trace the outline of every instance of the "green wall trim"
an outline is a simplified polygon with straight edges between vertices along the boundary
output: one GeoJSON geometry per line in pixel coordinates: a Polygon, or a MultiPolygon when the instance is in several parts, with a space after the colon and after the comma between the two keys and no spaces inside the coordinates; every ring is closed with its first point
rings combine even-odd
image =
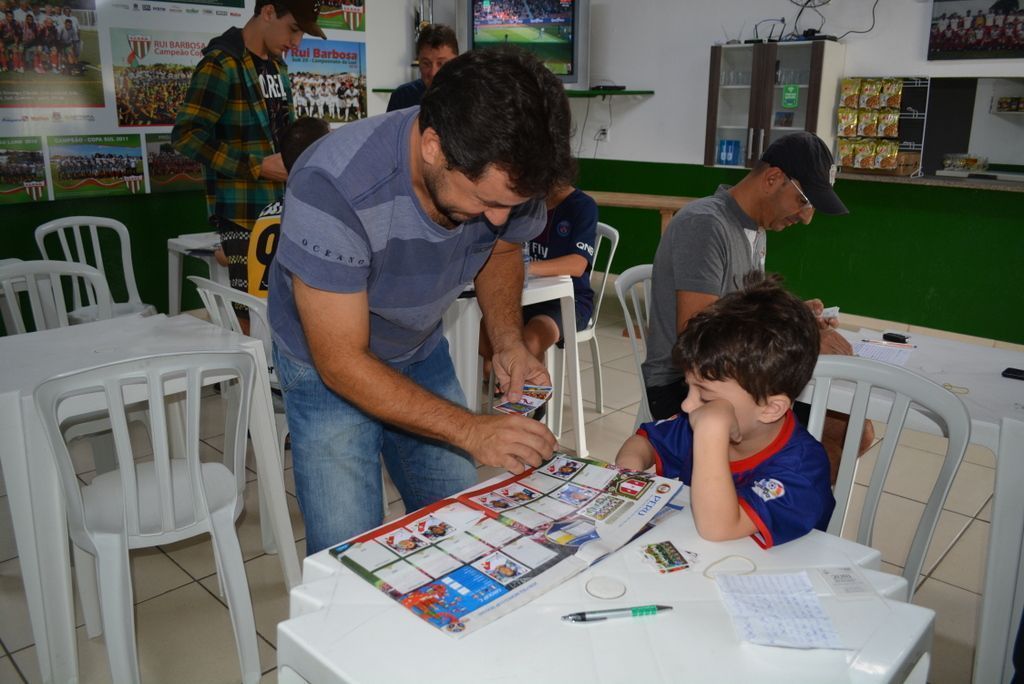
{"type": "MultiPolygon", "coordinates": [[[[803,297],[817,297],[850,313],[1024,344],[1024,214],[1024,194],[1011,192],[838,180],[835,187],[852,213],[839,217],[817,214],[812,224],[791,226],[783,232],[769,234],[766,269],[783,274],[789,287],[803,297]]],[[[712,193],[720,183],[734,183],[743,177],[744,170],[689,165],[605,160],[580,160],[580,186],[586,189],[700,197],[712,193]]],[[[612,270],[617,273],[633,265],[651,262],[658,242],[660,221],[657,212],[616,208],[601,208],[601,219],[621,230],[620,244],[612,270]]]]}
{"type": "MultiPolygon", "coordinates": [[[[33,237],[34,227],[53,219],[76,215],[101,216],[119,220],[128,227],[131,237],[134,270],[139,291],[144,302],[152,304],[163,313],[167,311],[167,240],[180,234],[202,232],[209,232],[203,191],[113,197],[86,198],[0,207],[0,224],[3,234],[3,245],[0,249],[0,258],[41,259],[33,237]]],[[[187,287],[183,287],[182,306],[184,310],[202,307],[201,302],[190,283],[186,283],[187,287]]],[[[206,266],[193,259],[184,259],[185,275],[207,275],[206,266]]],[[[120,299],[118,284],[111,278],[111,286],[115,299],[120,299]]]]}
{"type": "MultiPolygon", "coordinates": [[[[838,180],[835,188],[852,212],[844,217],[817,215],[810,226],[796,226],[769,235],[767,268],[783,274],[790,287],[803,297],[816,297],[847,312],[1024,344],[1024,193],[838,180]]],[[[167,311],[167,239],[181,234],[208,231],[203,193],[195,191],[152,195],[81,199],[0,207],[0,223],[4,237],[0,258],[39,259],[32,235],[34,228],[45,221],[69,215],[101,215],[122,220],[131,230],[135,273],[143,300],[167,311]]],[[[712,193],[720,183],[736,183],[744,173],[743,169],[707,168],[699,165],[580,159],[580,186],[587,189],[701,197],[712,193]]],[[[618,273],[632,265],[651,262],[658,242],[660,219],[655,211],[603,208],[600,217],[620,230],[621,240],[612,271],[618,273]]],[[[191,288],[184,288],[183,309],[202,306],[191,288]]],[[[185,272],[205,275],[205,266],[187,258],[185,272]]]]}

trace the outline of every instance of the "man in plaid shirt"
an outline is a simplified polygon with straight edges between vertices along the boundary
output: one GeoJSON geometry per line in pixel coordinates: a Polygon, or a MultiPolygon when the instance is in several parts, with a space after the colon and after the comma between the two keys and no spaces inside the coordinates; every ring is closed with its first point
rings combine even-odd
{"type": "Polygon", "coordinates": [[[232,28],[210,42],[193,74],[185,100],[178,113],[171,141],[179,153],[203,163],[209,221],[218,230],[233,287],[247,292],[247,257],[250,232],[262,209],[282,196],[287,173],[280,155],[280,133],[294,117],[291,89],[282,53],[298,47],[304,33],[326,38],[316,23],[321,0],[256,0],[254,14],[242,29],[232,28]]]}

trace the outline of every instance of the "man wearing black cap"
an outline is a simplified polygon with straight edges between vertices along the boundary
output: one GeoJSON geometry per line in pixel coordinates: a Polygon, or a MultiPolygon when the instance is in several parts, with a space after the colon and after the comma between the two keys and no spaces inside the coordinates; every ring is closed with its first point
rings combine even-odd
{"type": "MultiPolygon", "coordinates": [[[[724,295],[741,288],[745,274],[753,270],[764,271],[765,230],[780,231],[797,222],[809,224],[816,210],[836,215],[849,213],[832,188],[835,170],[830,152],[816,135],[800,131],[780,138],[772,143],[748,174],[736,186],[720,186],[715,195],[690,203],[674,216],[662,237],[654,258],[648,351],[642,374],[653,419],[664,419],[678,413],[687,390],[681,373],[672,362],[672,347],[690,318],[724,295]]],[[[829,327],[838,324],[836,320],[823,321],[821,353],[850,354],[853,350],[845,340],[829,327]]],[[[824,308],[818,299],[807,303],[818,316],[824,308]]]]}
{"type": "Polygon", "coordinates": [[[287,173],[280,154],[280,133],[294,118],[291,89],[282,54],[298,47],[304,34],[326,38],[317,22],[321,0],[256,0],[254,14],[241,29],[233,28],[211,40],[195,70],[172,132],[172,144],[180,153],[203,164],[210,224],[219,232],[232,286],[246,292],[250,280],[258,283],[266,266],[256,263],[251,277],[247,263],[249,235],[262,209],[282,196],[287,173]]]}

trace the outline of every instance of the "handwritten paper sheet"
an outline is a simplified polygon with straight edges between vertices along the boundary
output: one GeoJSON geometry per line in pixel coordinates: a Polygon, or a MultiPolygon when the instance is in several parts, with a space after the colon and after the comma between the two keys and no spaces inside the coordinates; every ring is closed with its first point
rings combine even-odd
{"type": "Polygon", "coordinates": [[[808,649],[813,648],[840,649],[844,648],[834,627],[814,591],[806,572],[788,574],[716,575],[716,581],[735,628],[740,638],[751,643],[779,647],[808,649]]]}
{"type": "Polygon", "coordinates": [[[852,343],[854,355],[859,357],[872,359],[900,366],[905,366],[910,357],[912,348],[887,346],[883,344],[861,341],[852,343]]]}

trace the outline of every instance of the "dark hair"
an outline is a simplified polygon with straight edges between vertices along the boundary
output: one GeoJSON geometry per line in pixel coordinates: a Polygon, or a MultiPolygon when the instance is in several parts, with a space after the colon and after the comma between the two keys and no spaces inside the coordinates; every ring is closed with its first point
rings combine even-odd
{"type": "Polygon", "coordinates": [[[306,149],[312,143],[330,132],[329,122],[321,118],[309,117],[300,117],[288,124],[282,131],[280,137],[280,145],[282,160],[286,170],[290,171],[293,165],[298,158],[306,149]]]}
{"type": "Polygon", "coordinates": [[[466,52],[447,63],[438,73],[422,99],[419,117],[420,131],[431,128],[436,131],[449,169],[456,169],[475,182],[492,165],[509,175],[511,189],[521,196],[544,197],[552,187],[572,181],[574,168],[571,155],[571,112],[562,84],[540,61],[522,49],[511,47],[500,47],[466,52]]]}
{"type": "Polygon", "coordinates": [[[280,18],[291,13],[291,11],[287,5],[283,0],[256,0],[254,8],[254,15],[259,15],[263,7],[271,4],[274,8],[276,17],[280,18]]]}
{"type": "Polygon", "coordinates": [[[679,368],[708,380],[734,380],[759,403],[771,395],[784,394],[794,400],[811,378],[819,351],[820,339],[817,319],[806,304],[781,286],[782,278],[753,272],[745,278],[744,287],[723,297],[690,319],[673,350],[673,359],[679,368]]]}
{"type": "Polygon", "coordinates": [[[458,41],[455,32],[450,26],[443,24],[425,24],[420,28],[415,47],[417,56],[424,47],[428,47],[436,49],[446,46],[450,47],[454,54],[458,55],[459,51],[458,41]]]}

